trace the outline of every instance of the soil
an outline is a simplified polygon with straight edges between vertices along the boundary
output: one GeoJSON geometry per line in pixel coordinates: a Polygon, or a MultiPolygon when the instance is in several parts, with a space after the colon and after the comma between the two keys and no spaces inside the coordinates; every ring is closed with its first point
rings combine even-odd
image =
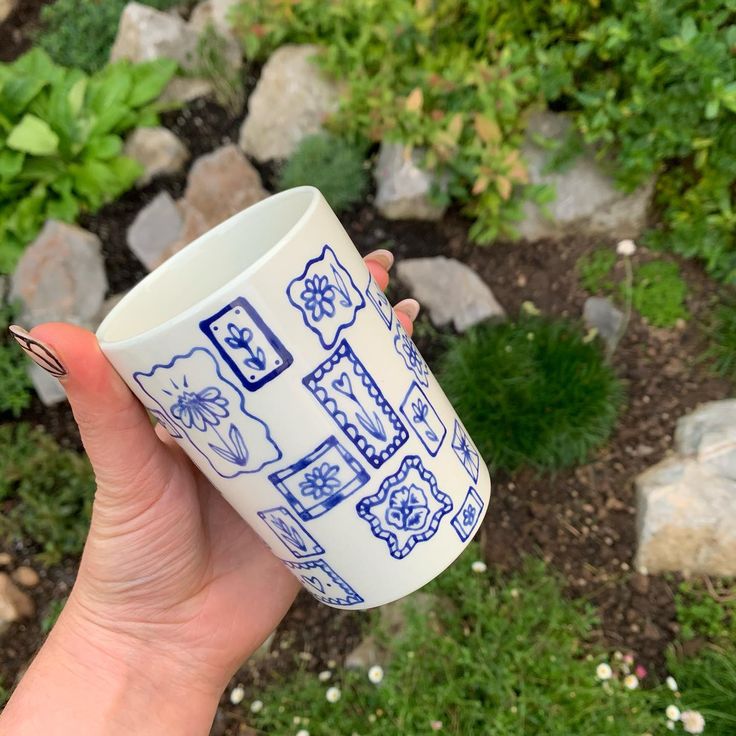
{"type": "MultiPolygon", "coordinates": [[[[633,480],[639,472],[661,460],[670,449],[676,420],[703,402],[730,396],[730,384],[711,375],[699,358],[704,348],[701,327],[711,308],[713,285],[698,265],[684,261],[679,263],[689,286],[688,307],[693,317],[678,330],[653,329],[635,315],[612,361],[626,385],[627,399],[614,435],[588,464],[550,476],[524,471],[512,475],[496,474],[490,511],[478,536],[488,562],[503,571],[517,567],[525,555],[541,556],[564,577],[570,595],[587,599],[598,608],[602,622],[599,638],[606,647],[633,652],[650,669],[662,671],[664,652],[676,633],[673,592],[678,576],[641,576],[632,571],[635,548],[635,495],[633,480]]],[[[532,301],[544,314],[578,319],[587,295],[576,277],[575,264],[580,255],[604,244],[602,240],[571,237],[562,242],[499,243],[483,248],[471,245],[467,236],[468,222],[452,211],[440,223],[390,222],[376,214],[369,195],[365,204],[341,216],[346,228],[363,254],[377,247],[390,247],[398,258],[444,255],[464,260],[484,278],[511,316],[517,313],[524,301],[532,301]]],[[[266,681],[293,671],[295,652],[307,667],[316,671],[338,663],[359,641],[367,615],[329,610],[302,593],[275,634],[269,652],[245,665],[232,681],[244,683],[253,698],[266,681]]],[[[125,232],[139,210],[163,189],[176,198],[184,194],[185,173],[132,191],[80,223],[101,237],[111,295],[128,290],[146,273],[125,244],[125,232]]],[[[34,548],[18,544],[10,550],[16,564],[29,563],[41,572],[42,582],[32,593],[39,614],[34,620],[16,624],[0,641],[0,684],[11,687],[43,640],[40,622],[52,601],[66,596],[75,577],[75,559],[43,570],[33,558],[34,548]]],[[[195,158],[237,138],[240,117],[229,114],[212,101],[200,100],[183,110],[165,114],[163,122],[184,140],[195,158]]],[[[12,58],[27,47],[42,1],[21,0],[21,7],[0,29],[0,59],[12,58]]],[[[67,405],[46,409],[37,400],[21,419],[42,424],[66,445],[79,447],[78,433],[67,405]]],[[[234,708],[224,695],[212,734],[241,734],[242,708],[234,708]]],[[[431,365],[439,355],[442,347],[433,330],[420,330],[417,342],[431,365]]],[[[393,301],[410,295],[395,278],[388,292],[393,301]]],[[[265,186],[273,188],[276,170],[259,166],[265,186]]],[[[653,257],[640,248],[635,263],[653,257]]],[[[253,88],[256,70],[248,75],[247,86],[253,88]]]]}
{"type": "Polygon", "coordinates": [[[40,12],[44,5],[50,4],[53,0],[17,0],[17,6],[5,21],[0,24],[0,62],[12,61],[25,52],[31,47],[35,33],[40,29],[40,12]]]}

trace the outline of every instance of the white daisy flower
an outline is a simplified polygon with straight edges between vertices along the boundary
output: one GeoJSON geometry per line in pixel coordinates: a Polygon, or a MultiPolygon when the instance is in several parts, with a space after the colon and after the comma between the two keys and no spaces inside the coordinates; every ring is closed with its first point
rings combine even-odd
{"type": "Polygon", "coordinates": [[[375,684],[379,684],[383,679],[384,675],[384,671],[380,665],[373,665],[368,671],[368,678],[371,683],[375,684]]]}
{"type": "Polygon", "coordinates": [[[296,734],[296,736],[310,736],[309,731],[308,731],[305,729],[300,729],[296,734]]]}
{"type": "Polygon", "coordinates": [[[328,681],[331,677],[333,673],[329,670],[322,670],[318,675],[318,679],[320,682],[324,682],[328,681]]]}
{"type": "Polygon", "coordinates": [[[666,679],[666,684],[669,689],[674,692],[678,692],[678,685],[676,681],[673,676],[668,676],[666,679]]]}
{"type": "Polygon", "coordinates": [[[636,251],[636,245],[634,241],[630,239],[625,239],[618,242],[616,249],[618,254],[622,256],[632,256],[636,251]]]}
{"type": "Polygon", "coordinates": [[[705,725],[705,719],[699,711],[688,710],[681,713],[680,718],[685,732],[693,734],[699,734],[703,732],[705,725]]]}
{"type": "Polygon", "coordinates": [[[633,690],[639,687],[639,680],[637,676],[633,674],[629,674],[624,678],[623,683],[626,688],[630,690],[633,690]]]}
{"type": "Polygon", "coordinates": [[[341,697],[341,690],[337,687],[334,686],[329,688],[326,692],[325,696],[328,702],[333,704],[338,702],[341,697]]]}
{"type": "Polygon", "coordinates": [[[251,703],[250,707],[250,711],[255,714],[260,712],[264,706],[263,702],[260,700],[256,700],[251,703]]]}
{"type": "Polygon", "coordinates": [[[238,685],[233,688],[230,694],[230,702],[234,705],[240,704],[243,700],[245,695],[245,691],[243,685],[238,685]]]}
{"type": "Polygon", "coordinates": [[[673,731],[675,730],[675,722],[671,720],[666,721],[666,726],[668,730],[673,731]]]}
{"type": "Polygon", "coordinates": [[[681,714],[679,709],[676,705],[672,704],[666,707],[665,713],[667,718],[672,721],[678,721],[681,714]]]}
{"type": "Polygon", "coordinates": [[[600,663],[596,669],[596,676],[600,681],[606,681],[612,678],[613,673],[611,668],[609,664],[605,663],[600,663]]]}
{"type": "Polygon", "coordinates": [[[479,560],[472,563],[471,568],[474,573],[481,574],[487,571],[487,566],[485,562],[479,560]]]}

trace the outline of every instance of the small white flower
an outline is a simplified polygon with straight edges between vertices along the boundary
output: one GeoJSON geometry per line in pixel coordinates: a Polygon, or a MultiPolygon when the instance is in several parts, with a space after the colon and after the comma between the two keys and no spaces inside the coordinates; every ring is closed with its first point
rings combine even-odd
{"type": "Polygon", "coordinates": [[[338,702],[341,697],[341,690],[337,687],[334,686],[329,688],[326,692],[325,696],[328,702],[333,704],[338,702]]]}
{"type": "Polygon", "coordinates": [[[703,732],[705,725],[705,720],[701,713],[697,711],[688,710],[682,712],[680,718],[685,732],[693,734],[699,734],[703,732]]]}
{"type": "Polygon", "coordinates": [[[371,683],[375,684],[379,684],[383,679],[384,675],[384,671],[380,665],[373,665],[368,671],[368,678],[371,683]]]}
{"type": "Polygon", "coordinates": [[[678,721],[681,714],[679,709],[676,705],[672,704],[666,707],[665,713],[667,718],[672,721],[678,721]]]}
{"type": "Polygon", "coordinates": [[[251,712],[255,714],[260,712],[263,709],[264,705],[262,701],[260,700],[256,700],[251,703],[250,708],[251,712]]]}
{"type": "Polygon", "coordinates": [[[328,668],[331,669],[331,670],[336,668],[337,664],[337,663],[334,659],[330,659],[327,663],[328,668]]]}
{"type": "Polygon", "coordinates": [[[626,688],[630,690],[633,690],[639,687],[639,680],[637,676],[633,674],[629,674],[624,678],[623,683],[626,688]]]}
{"type": "Polygon", "coordinates": [[[487,571],[487,566],[485,562],[479,560],[472,563],[471,568],[474,573],[481,574],[487,571]]]}
{"type": "Polygon", "coordinates": [[[674,692],[678,692],[678,685],[676,681],[673,676],[668,676],[666,679],[666,684],[669,689],[674,692]]]}
{"type": "Polygon", "coordinates": [[[604,681],[609,680],[612,676],[612,670],[609,664],[605,663],[600,663],[596,669],[596,676],[599,680],[604,681]]]}
{"type": "Polygon", "coordinates": [[[518,589],[513,587],[510,591],[510,596],[514,599],[518,599],[518,598],[520,594],[518,589]]]}
{"type": "Polygon", "coordinates": [[[618,254],[622,256],[632,256],[636,251],[636,245],[634,241],[630,239],[625,239],[620,241],[617,245],[616,249],[618,254]]]}
{"type": "Polygon", "coordinates": [[[296,734],[296,736],[310,736],[309,731],[308,731],[305,729],[300,729],[296,734]]]}
{"type": "Polygon", "coordinates": [[[294,716],[292,720],[292,723],[295,725],[300,725],[301,721],[301,717],[299,716],[294,716]]]}
{"type": "Polygon", "coordinates": [[[233,688],[230,694],[230,702],[234,705],[240,704],[243,700],[245,695],[245,691],[242,685],[238,685],[233,688]]]}
{"type": "Polygon", "coordinates": [[[376,715],[374,713],[370,713],[368,716],[368,721],[371,723],[375,723],[377,719],[376,715]]]}
{"type": "Polygon", "coordinates": [[[666,721],[666,726],[668,730],[673,731],[675,730],[675,722],[671,720],[666,721]]]}
{"type": "Polygon", "coordinates": [[[318,679],[320,682],[324,682],[328,681],[331,677],[333,673],[329,670],[323,670],[325,671],[321,671],[318,675],[318,679]]]}
{"type": "Polygon", "coordinates": [[[430,726],[433,731],[438,731],[442,729],[443,725],[442,721],[436,720],[430,722],[430,726]]]}

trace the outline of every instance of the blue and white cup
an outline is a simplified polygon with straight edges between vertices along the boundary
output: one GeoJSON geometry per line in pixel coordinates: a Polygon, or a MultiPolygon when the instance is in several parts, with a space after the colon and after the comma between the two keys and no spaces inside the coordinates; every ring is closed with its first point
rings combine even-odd
{"type": "Polygon", "coordinates": [[[147,409],[155,416],[203,473],[314,597],[332,607],[360,609],[381,605],[407,595],[435,577],[455,559],[472,539],[487,509],[490,493],[489,473],[470,437],[334,213],[316,188],[300,187],[270,197],[216,227],[160,266],[124,297],[99,327],[97,335],[104,354],[147,409]]]}

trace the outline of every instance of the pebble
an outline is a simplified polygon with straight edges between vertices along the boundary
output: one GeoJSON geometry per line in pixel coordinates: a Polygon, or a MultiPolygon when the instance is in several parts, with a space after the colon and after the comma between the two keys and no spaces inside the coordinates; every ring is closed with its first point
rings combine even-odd
{"type": "Polygon", "coordinates": [[[40,577],[36,571],[30,567],[26,566],[20,566],[13,572],[11,576],[14,581],[27,588],[34,588],[40,583],[40,577]]]}

